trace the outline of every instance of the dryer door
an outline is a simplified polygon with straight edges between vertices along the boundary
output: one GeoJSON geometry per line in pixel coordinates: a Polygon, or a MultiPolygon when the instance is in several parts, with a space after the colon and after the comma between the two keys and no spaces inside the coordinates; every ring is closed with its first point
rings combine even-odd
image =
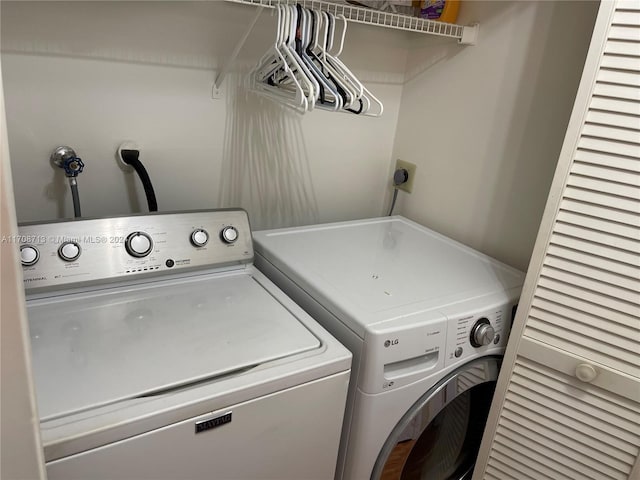
{"type": "Polygon", "coordinates": [[[501,361],[501,357],[485,357],[470,362],[450,374],[423,395],[402,418],[387,440],[377,459],[371,479],[378,480],[466,480],[471,478],[493,395],[501,361]]]}

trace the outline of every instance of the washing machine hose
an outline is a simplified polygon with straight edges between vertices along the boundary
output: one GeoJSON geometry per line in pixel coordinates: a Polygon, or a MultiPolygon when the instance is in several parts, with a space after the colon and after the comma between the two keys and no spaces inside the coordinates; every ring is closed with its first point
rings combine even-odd
{"type": "Polygon", "coordinates": [[[145,168],[139,158],[139,150],[131,150],[123,149],[121,152],[121,157],[123,162],[133,167],[141,180],[147,200],[149,211],[154,212],[158,210],[156,197],[151,180],[145,168]]]}
{"type": "Polygon", "coordinates": [[[82,160],[74,154],[73,154],[66,157],[60,166],[65,172],[65,174],[69,180],[72,197],[74,213],[74,217],[79,218],[81,215],[80,201],[78,188],[77,177],[84,170],[84,164],[82,160]]]}
{"type": "Polygon", "coordinates": [[[80,201],[79,196],[77,181],[75,177],[70,177],[69,180],[72,196],[74,212],[74,216],[77,218],[81,217],[80,201]]]}

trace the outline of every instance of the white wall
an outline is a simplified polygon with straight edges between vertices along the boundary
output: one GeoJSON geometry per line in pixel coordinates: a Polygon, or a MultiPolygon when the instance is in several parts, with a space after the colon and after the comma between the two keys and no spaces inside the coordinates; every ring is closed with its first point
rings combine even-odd
{"type": "MultiPolygon", "coordinates": [[[[230,99],[212,100],[210,95],[216,68],[225,61],[256,11],[254,7],[217,2],[2,2],[2,59],[10,145],[19,221],[43,220],[73,216],[69,189],[61,170],[52,168],[47,159],[57,145],[71,145],[87,166],[78,179],[83,216],[113,215],[146,210],[143,191],[136,178],[120,170],[114,155],[122,140],[134,140],[141,146],[141,158],[152,178],[161,211],[227,206],[234,197],[250,212],[254,228],[378,216],[382,211],[407,54],[405,33],[350,24],[343,58],[385,103],[385,115],[379,119],[317,111],[302,117],[261,101],[261,117],[283,119],[293,127],[272,140],[289,150],[288,169],[267,166],[258,187],[272,190],[269,198],[260,200],[248,180],[230,182],[230,166],[261,161],[261,156],[234,158],[239,149],[225,149],[235,120],[247,121],[247,112],[230,109],[230,99]],[[305,201],[295,203],[301,178],[290,174],[292,169],[303,173],[305,201]],[[306,149],[289,149],[294,144],[306,144],[306,149]]],[[[268,11],[263,14],[236,64],[240,68],[250,66],[259,58],[275,36],[275,19],[268,11]]],[[[254,126],[234,133],[257,153],[262,147],[257,140],[266,134],[254,126]]],[[[228,96],[235,91],[234,76],[224,83],[228,96]]]]}
{"type": "Polygon", "coordinates": [[[407,79],[403,93],[393,157],[416,163],[417,169],[413,191],[410,195],[400,194],[396,211],[518,268],[526,269],[532,249],[577,89],[599,2],[478,2],[462,2],[459,23],[481,22],[478,45],[462,48],[444,41],[430,38],[414,38],[408,60],[407,79]]]}
{"type": "Polygon", "coordinates": [[[2,82],[0,77],[0,234],[2,239],[0,243],[0,314],[0,413],[0,476],[7,480],[36,480],[45,478],[43,456],[40,439],[39,424],[31,370],[31,359],[21,268],[19,264],[16,244],[12,240],[17,232],[16,218],[11,177],[11,168],[8,151],[2,82]]]}
{"type": "MultiPolygon", "coordinates": [[[[138,180],[117,167],[115,148],[126,138],[137,141],[155,186],[161,211],[239,205],[249,209],[254,229],[375,216],[388,211],[391,162],[397,157],[419,165],[412,195],[401,194],[396,211],[522,269],[526,268],[575,94],[598,2],[463,2],[458,23],[481,22],[478,45],[462,47],[450,40],[350,23],[344,59],[385,103],[385,116],[375,119],[316,111],[302,117],[280,111],[273,103],[237,96],[235,76],[225,83],[227,99],[211,100],[210,91],[218,66],[226,60],[256,10],[252,7],[219,2],[3,2],[1,40],[9,134],[19,221],[33,221],[72,216],[71,199],[63,174],[48,163],[49,152],[60,143],[73,146],[88,166],[78,179],[85,217],[145,211],[146,205],[138,180]],[[283,153],[262,146],[266,137],[283,153]],[[276,137],[268,128],[281,124],[276,137]]],[[[275,18],[265,11],[236,64],[240,70],[253,64],[273,38],[275,18]]]]}

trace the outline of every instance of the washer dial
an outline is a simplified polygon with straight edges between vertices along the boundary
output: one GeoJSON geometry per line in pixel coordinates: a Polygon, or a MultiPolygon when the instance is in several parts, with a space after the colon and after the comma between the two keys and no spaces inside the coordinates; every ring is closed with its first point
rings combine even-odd
{"type": "Polygon", "coordinates": [[[63,260],[67,262],[72,262],[76,260],[80,255],[81,249],[78,243],[72,241],[68,241],[61,244],[58,250],[58,256],[63,260]]]}
{"type": "Polygon", "coordinates": [[[126,251],[132,256],[139,258],[145,257],[152,251],[153,245],[151,237],[146,232],[133,232],[126,237],[125,244],[126,251]]]}
{"type": "Polygon", "coordinates": [[[495,331],[487,318],[483,317],[478,320],[471,329],[470,340],[471,345],[476,348],[490,344],[493,340],[495,335],[495,331]]]}
{"type": "Polygon", "coordinates": [[[236,228],[232,226],[228,226],[223,228],[220,235],[223,242],[230,244],[234,243],[237,240],[238,236],[238,232],[236,228]]]}
{"type": "Polygon", "coordinates": [[[209,235],[207,231],[203,229],[195,229],[191,234],[191,243],[196,247],[202,247],[206,245],[209,239],[209,235]]]}
{"type": "Polygon", "coordinates": [[[20,252],[21,262],[23,266],[31,266],[37,263],[39,259],[39,252],[36,247],[31,245],[25,244],[20,247],[20,252]]]}

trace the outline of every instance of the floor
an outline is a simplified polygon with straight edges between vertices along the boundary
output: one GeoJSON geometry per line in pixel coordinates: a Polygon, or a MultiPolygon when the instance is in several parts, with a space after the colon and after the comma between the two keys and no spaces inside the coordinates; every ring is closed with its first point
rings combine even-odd
{"type": "Polygon", "coordinates": [[[411,440],[397,444],[392,451],[386,464],[381,476],[381,480],[400,480],[404,464],[412,449],[415,443],[415,440],[411,440]]]}

